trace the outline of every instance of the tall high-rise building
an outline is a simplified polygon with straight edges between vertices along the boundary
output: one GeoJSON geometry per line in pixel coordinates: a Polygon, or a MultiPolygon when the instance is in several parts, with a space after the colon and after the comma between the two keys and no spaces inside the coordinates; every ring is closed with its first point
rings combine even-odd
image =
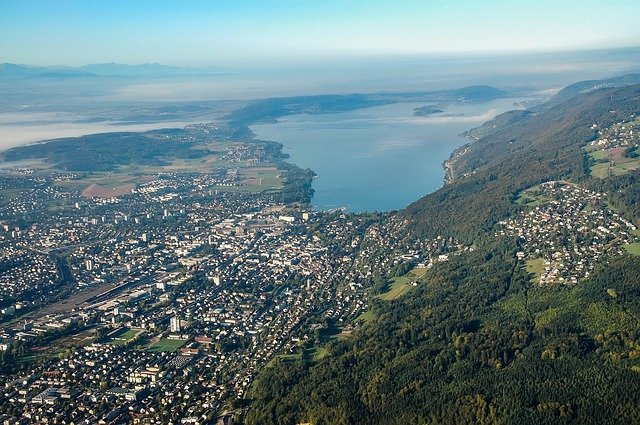
{"type": "Polygon", "coordinates": [[[170,319],[170,331],[173,333],[177,333],[181,331],[181,321],[179,317],[175,316],[170,319]]]}

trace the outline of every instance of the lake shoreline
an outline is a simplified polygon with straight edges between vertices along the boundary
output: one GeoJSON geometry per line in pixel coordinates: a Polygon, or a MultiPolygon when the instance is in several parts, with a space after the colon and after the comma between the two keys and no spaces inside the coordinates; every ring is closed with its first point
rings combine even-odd
{"type": "Polygon", "coordinates": [[[317,175],[313,182],[314,195],[310,202],[315,210],[325,210],[348,206],[352,212],[382,212],[399,210],[447,184],[450,173],[448,166],[454,155],[470,143],[463,133],[488,121],[501,113],[518,108],[514,103],[523,99],[510,97],[485,102],[453,104],[441,112],[424,117],[413,117],[414,108],[425,102],[402,102],[338,113],[320,114],[294,114],[281,116],[276,123],[262,123],[249,125],[250,129],[257,139],[270,140],[283,144],[283,152],[289,155],[287,161],[300,167],[312,169],[317,175]],[[372,132],[378,132],[384,136],[376,138],[372,132]],[[370,161],[376,162],[380,167],[371,166],[370,161]],[[368,137],[372,140],[363,143],[368,137]]]}

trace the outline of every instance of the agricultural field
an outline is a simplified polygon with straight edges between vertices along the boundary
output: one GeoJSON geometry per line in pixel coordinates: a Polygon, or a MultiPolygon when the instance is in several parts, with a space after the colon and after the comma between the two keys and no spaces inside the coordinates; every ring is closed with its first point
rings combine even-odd
{"type": "Polygon", "coordinates": [[[521,192],[518,196],[516,200],[516,204],[522,205],[528,207],[534,207],[542,204],[547,201],[549,201],[552,199],[542,194],[544,193],[540,186],[536,185],[525,190],[521,192]]]}
{"type": "Polygon", "coordinates": [[[611,175],[618,176],[634,171],[640,168],[640,157],[625,157],[625,148],[612,148],[608,149],[592,150],[587,152],[593,163],[590,168],[591,176],[602,179],[611,175]]]}
{"type": "MultiPolygon", "coordinates": [[[[55,182],[57,186],[66,190],[80,192],[83,197],[96,197],[109,198],[124,195],[129,193],[141,184],[156,180],[159,174],[168,173],[210,173],[228,169],[237,170],[237,180],[233,185],[223,184],[213,186],[218,191],[238,193],[258,193],[270,190],[280,190],[283,185],[282,173],[274,166],[253,164],[248,161],[231,162],[219,159],[216,155],[212,154],[202,158],[190,159],[177,159],[164,166],[135,164],[119,166],[116,171],[99,171],[86,173],[83,177],[71,180],[62,180],[55,182]]],[[[3,198],[0,194],[0,203],[3,198]]]]}

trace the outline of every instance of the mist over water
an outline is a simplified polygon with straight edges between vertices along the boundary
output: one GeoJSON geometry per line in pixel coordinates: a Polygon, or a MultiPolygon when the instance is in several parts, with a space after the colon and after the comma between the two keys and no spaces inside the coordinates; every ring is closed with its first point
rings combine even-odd
{"type": "MultiPolygon", "coordinates": [[[[514,96],[551,96],[560,88],[579,80],[603,78],[640,70],[637,59],[640,49],[630,48],[587,52],[477,56],[329,58],[314,61],[267,64],[261,67],[228,69],[211,74],[193,75],[150,75],[142,76],[120,75],[65,78],[35,78],[9,79],[0,75],[0,151],[23,144],[56,138],[117,131],[139,131],[180,126],[191,123],[215,121],[252,99],[321,94],[429,91],[485,84],[510,91],[514,96]],[[173,111],[179,105],[196,106],[198,112],[173,111]],[[172,112],[158,113],[166,108],[172,112]]],[[[417,133],[440,134],[448,147],[437,158],[436,174],[442,174],[439,165],[460,140],[454,135],[489,118],[498,112],[512,108],[507,105],[496,107],[488,106],[472,112],[466,111],[464,117],[432,116],[416,123],[409,111],[377,117],[390,122],[368,122],[372,118],[356,112],[343,117],[348,123],[344,137],[366,137],[349,133],[357,127],[359,118],[367,126],[372,125],[379,135],[393,127],[393,136],[384,136],[388,146],[379,145],[368,153],[413,144],[417,133]],[[446,135],[440,127],[451,129],[446,135]]],[[[311,130],[300,127],[285,128],[289,120],[284,118],[280,133],[264,137],[286,142],[290,137],[297,138],[299,132],[309,135],[311,130]],[[295,132],[291,137],[286,131],[295,132]]],[[[400,207],[409,197],[404,195],[383,209],[400,207]]],[[[331,123],[335,131],[334,139],[341,139],[339,123],[331,123]]],[[[400,195],[388,192],[389,200],[400,195]]],[[[329,116],[312,118],[320,122],[329,116]]],[[[367,138],[375,139],[373,131],[367,138]]],[[[318,185],[318,200],[322,195],[318,185]]],[[[358,155],[364,151],[357,146],[358,155]]],[[[441,181],[440,177],[428,181],[441,181]]]]}
{"type": "Polygon", "coordinates": [[[188,123],[183,121],[176,122],[167,122],[138,124],[106,123],[69,123],[59,122],[41,123],[32,125],[16,124],[5,125],[0,123],[0,151],[19,146],[39,141],[53,139],[69,137],[76,137],[89,134],[116,132],[141,132],[158,129],[167,128],[176,128],[188,123]]]}

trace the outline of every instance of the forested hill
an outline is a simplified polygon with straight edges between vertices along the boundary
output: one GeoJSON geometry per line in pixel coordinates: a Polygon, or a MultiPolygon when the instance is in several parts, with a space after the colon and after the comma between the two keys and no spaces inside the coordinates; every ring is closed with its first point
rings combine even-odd
{"type": "MultiPolygon", "coordinates": [[[[394,299],[372,296],[366,320],[360,321],[355,331],[326,345],[321,360],[303,356],[296,362],[276,362],[264,370],[252,389],[247,420],[248,424],[637,424],[640,413],[640,252],[639,234],[640,173],[637,156],[640,101],[640,85],[591,91],[541,109],[504,115],[485,127],[483,137],[455,154],[456,169],[453,181],[435,193],[421,199],[399,214],[409,244],[442,235],[460,238],[469,247],[431,265],[411,290],[394,299]],[[610,171],[593,177],[594,170],[610,171]]],[[[381,249],[375,253],[386,260],[397,253],[381,249]]],[[[400,276],[391,270],[382,280],[400,276]]]]}
{"type": "Polygon", "coordinates": [[[603,80],[590,80],[578,82],[568,86],[559,91],[550,101],[546,106],[562,102],[578,95],[598,90],[604,88],[610,88],[640,84],[640,74],[636,73],[637,74],[628,74],[603,80]]]}
{"type": "Polygon", "coordinates": [[[476,133],[481,135],[480,139],[469,144],[448,162],[450,180],[456,184],[450,184],[410,205],[402,214],[411,222],[411,229],[416,235],[431,236],[439,234],[456,235],[471,241],[489,231],[496,222],[510,215],[514,209],[513,198],[522,190],[544,181],[569,178],[579,181],[587,178],[589,174],[588,165],[582,147],[595,138],[598,132],[592,126],[606,127],[640,112],[640,84],[616,88],[606,88],[577,95],[562,102],[552,104],[535,112],[527,111],[515,111],[504,114],[485,124],[476,133]]]}

